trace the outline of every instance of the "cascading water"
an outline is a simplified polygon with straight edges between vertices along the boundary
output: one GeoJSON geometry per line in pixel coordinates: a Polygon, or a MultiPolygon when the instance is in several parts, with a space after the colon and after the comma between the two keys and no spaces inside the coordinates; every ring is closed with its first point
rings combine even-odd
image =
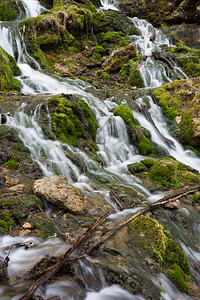
{"type": "Polygon", "coordinates": [[[168,64],[164,63],[164,64],[159,61],[155,60],[153,53],[158,53],[162,52],[162,49],[167,48],[173,45],[170,40],[161,30],[153,28],[151,24],[144,20],[141,20],[136,17],[130,19],[134,24],[137,31],[138,31],[138,35],[134,35],[130,36],[130,39],[135,46],[138,52],[142,55],[143,61],[142,66],[141,64],[140,71],[142,76],[146,87],[152,87],[152,88],[160,86],[175,79],[186,78],[187,77],[180,68],[177,67],[174,62],[171,62],[166,59],[165,60],[168,64]],[[171,67],[171,63],[173,66],[173,70],[169,69],[169,64],[171,67]]]}
{"type": "MultiPolygon", "coordinates": [[[[58,76],[48,75],[43,72],[37,62],[29,55],[25,49],[22,58],[21,34],[17,23],[0,22],[0,46],[15,58],[21,71],[21,75],[18,78],[22,86],[21,92],[25,94],[46,93],[55,94],[60,93],[80,95],[86,101],[93,111],[99,124],[96,140],[98,147],[98,153],[104,162],[104,167],[100,166],[84,153],[73,147],[46,139],[44,134],[36,121],[37,109],[29,117],[22,108],[12,117],[7,115],[7,125],[17,128],[20,137],[29,149],[33,160],[39,164],[45,176],[51,176],[55,173],[65,175],[69,182],[91,193],[101,192],[105,199],[111,203],[107,190],[102,191],[98,185],[88,185],[94,175],[107,178],[109,181],[128,186],[141,194],[143,199],[154,201],[160,198],[162,194],[153,195],[142,185],[138,179],[127,171],[127,165],[145,158],[138,154],[134,146],[130,145],[124,122],[120,117],[115,117],[111,111],[117,105],[112,101],[107,100],[103,102],[87,92],[89,85],[79,80],[61,80],[58,76]],[[85,165],[85,172],[82,174],[78,167],[66,156],[64,150],[70,153],[78,153],[85,165]]],[[[156,87],[181,76],[186,77],[178,67],[174,66],[173,72],[167,65],[155,60],[152,56],[152,52],[160,52],[162,48],[172,46],[168,38],[159,30],[155,30],[155,38],[152,37],[152,26],[146,21],[133,18],[132,20],[139,33],[137,36],[130,36],[130,39],[144,59],[140,69],[146,87],[156,87]]],[[[55,296],[59,293],[63,300],[74,299],[123,300],[145,299],[138,296],[134,296],[117,286],[106,287],[105,281],[100,271],[95,280],[93,268],[80,261],[80,265],[83,271],[85,279],[91,275],[91,280],[100,282],[100,292],[92,292],[93,286],[89,282],[85,292],[72,281],[64,281],[48,285],[45,291],[38,289],[38,294],[47,298],[55,296]]],[[[38,248],[27,251],[22,248],[10,252],[9,275],[14,276],[16,272],[24,272],[36,262],[35,257],[39,260],[46,255],[60,255],[65,252],[68,246],[56,237],[45,242],[35,238],[27,238],[36,244],[38,248]],[[23,264],[25,255],[27,259],[27,265],[23,264]],[[24,259],[20,267],[20,257],[24,259]]],[[[138,112],[133,113],[142,126],[148,128],[151,132],[153,141],[163,146],[176,159],[195,168],[200,172],[200,163],[198,158],[194,157],[192,152],[185,152],[181,146],[168,133],[160,110],[149,97],[152,118],[162,134],[175,142],[176,149],[168,147],[148,121],[138,112]]],[[[160,299],[172,299],[176,298],[189,299],[177,290],[166,277],[162,275],[155,280],[155,285],[159,286],[159,290],[164,290],[160,299]]],[[[44,9],[37,0],[18,0],[24,7],[24,13],[20,13],[19,21],[29,17],[34,17],[41,13],[44,9]]],[[[23,237],[3,237],[0,242],[0,248],[25,241],[23,237]]],[[[101,1],[105,9],[117,9],[115,1],[101,1]]],[[[117,214],[111,215],[110,219],[120,218],[129,213],[133,213],[133,210],[126,210],[117,214]]],[[[0,288],[0,297],[4,300],[5,288],[0,288]]],[[[19,299],[19,295],[11,298],[15,300],[19,299]]],[[[139,106],[143,100],[137,99],[139,106]]],[[[185,248],[185,252],[190,251],[185,248]]]]}

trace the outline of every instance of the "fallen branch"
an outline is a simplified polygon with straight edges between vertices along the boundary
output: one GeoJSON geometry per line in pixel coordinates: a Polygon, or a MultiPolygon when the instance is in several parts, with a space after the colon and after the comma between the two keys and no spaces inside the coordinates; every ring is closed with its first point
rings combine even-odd
{"type": "Polygon", "coordinates": [[[57,263],[42,276],[31,286],[26,294],[18,300],[26,300],[30,299],[39,286],[45,282],[57,272],[59,272],[58,271],[68,259],[68,258],[82,242],[86,240],[86,239],[90,234],[90,233],[96,229],[96,227],[100,225],[108,215],[108,211],[107,211],[103,213],[94,224],[95,225],[90,226],[82,236],[78,238],[78,239],[67,251],[60,259],[58,263],[57,263]]]}
{"type": "Polygon", "coordinates": [[[200,185],[197,186],[191,189],[187,189],[181,192],[171,196],[166,196],[159,200],[143,208],[137,212],[133,215],[127,220],[119,224],[111,230],[106,233],[100,241],[90,248],[87,252],[88,255],[92,254],[95,251],[102,245],[107,241],[118,231],[122,228],[127,225],[131,222],[136,218],[144,214],[153,209],[163,205],[170,202],[175,201],[189,194],[195,193],[196,192],[200,190],[200,185]]]}
{"type": "Polygon", "coordinates": [[[125,208],[120,198],[114,191],[110,190],[109,194],[112,201],[116,203],[118,207],[121,211],[125,208]]]}

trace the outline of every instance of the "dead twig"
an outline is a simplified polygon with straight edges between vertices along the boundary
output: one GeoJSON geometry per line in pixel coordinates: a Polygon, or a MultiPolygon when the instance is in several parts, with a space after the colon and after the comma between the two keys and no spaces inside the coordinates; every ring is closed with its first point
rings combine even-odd
{"type": "Polygon", "coordinates": [[[91,232],[95,230],[97,226],[99,226],[104,220],[107,216],[108,215],[108,211],[107,211],[103,213],[94,224],[95,225],[90,226],[82,236],[78,238],[78,239],[67,251],[53,267],[52,267],[31,286],[26,294],[18,300],[26,300],[30,299],[39,286],[45,282],[57,272],[59,272],[58,271],[68,259],[69,257],[82,242],[86,240],[86,239],[91,233],[91,232]]]}

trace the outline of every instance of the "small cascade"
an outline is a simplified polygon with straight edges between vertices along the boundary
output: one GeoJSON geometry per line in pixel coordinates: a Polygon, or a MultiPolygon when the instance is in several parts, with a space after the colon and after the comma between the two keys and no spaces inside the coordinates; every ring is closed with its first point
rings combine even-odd
{"type": "MultiPolygon", "coordinates": [[[[169,132],[166,124],[166,120],[162,113],[161,108],[154,103],[151,97],[147,97],[148,101],[149,101],[150,107],[149,111],[152,118],[156,126],[164,137],[167,139],[171,140],[174,144],[176,146],[172,147],[159,135],[159,133],[151,123],[146,119],[144,115],[138,112],[134,111],[134,115],[138,121],[139,121],[141,126],[148,129],[151,133],[151,137],[154,142],[163,147],[168,151],[171,156],[175,158],[182,163],[192,167],[200,172],[200,159],[196,156],[194,152],[190,150],[184,150],[183,146],[171,136],[169,132]]],[[[140,106],[143,102],[143,99],[139,98],[138,100],[137,98],[137,102],[140,106]]]]}
{"type": "Polygon", "coordinates": [[[135,46],[137,50],[142,56],[143,62],[139,70],[140,70],[143,79],[146,87],[152,87],[152,88],[164,85],[166,83],[176,79],[180,79],[187,78],[186,74],[172,62],[169,61],[165,58],[158,56],[154,57],[153,53],[161,53],[163,49],[169,48],[170,46],[174,46],[171,42],[169,38],[164,34],[162,30],[156,29],[149,23],[145,20],[138,19],[137,17],[131,18],[131,19],[137,29],[138,35],[134,35],[130,36],[130,40],[135,46]]]}
{"type": "MultiPolygon", "coordinates": [[[[133,190],[141,202],[154,202],[162,197],[163,193],[150,193],[137,177],[132,175],[128,171],[127,165],[139,161],[147,157],[139,155],[136,148],[130,144],[129,139],[124,121],[119,117],[114,115],[112,111],[117,105],[111,100],[102,101],[87,91],[91,88],[89,84],[77,79],[62,79],[55,75],[45,73],[34,59],[27,53],[26,46],[22,52],[22,38],[19,27],[21,20],[31,17],[35,17],[45,10],[38,0],[18,0],[19,7],[25,7],[21,11],[19,20],[15,22],[0,22],[0,33],[1,37],[0,44],[11,56],[15,58],[21,71],[21,75],[17,78],[22,86],[21,93],[28,94],[46,93],[53,94],[75,94],[82,97],[90,107],[98,121],[99,127],[97,132],[96,141],[98,148],[97,154],[102,160],[101,164],[92,159],[79,149],[58,141],[49,140],[45,135],[37,122],[37,115],[40,110],[40,105],[28,114],[24,104],[13,116],[7,115],[6,125],[15,128],[24,144],[30,151],[33,161],[38,163],[45,176],[52,176],[56,174],[64,174],[70,183],[81,188],[85,194],[100,193],[105,200],[109,202],[116,212],[109,216],[110,221],[116,220],[120,221],[128,215],[139,211],[142,207],[128,209],[118,212],[109,195],[109,189],[112,184],[133,190]],[[82,167],[76,165],[70,158],[70,154],[75,154],[81,159],[82,167]],[[98,182],[98,178],[102,178],[109,183],[108,187],[98,182]]],[[[47,298],[53,297],[59,294],[63,300],[123,300],[144,300],[141,296],[134,296],[117,285],[107,286],[100,268],[95,266],[87,256],[82,260],[78,260],[78,268],[85,283],[85,288],[75,281],[64,278],[60,281],[39,288],[35,294],[47,298]]],[[[155,56],[154,52],[161,53],[162,49],[172,46],[170,39],[160,30],[154,29],[152,25],[144,20],[131,18],[138,31],[138,35],[133,35],[129,38],[144,59],[140,69],[146,87],[158,87],[177,78],[186,78],[185,74],[171,61],[155,56]]],[[[61,256],[70,246],[58,238],[51,238],[44,242],[38,238],[31,238],[2,236],[0,240],[0,257],[4,259],[12,244],[29,243],[35,243],[34,247],[27,252],[24,247],[12,248],[9,256],[10,260],[8,272],[10,277],[21,276],[37,262],[42,258],[48,256],[61,256]]],[[[139,112],[134,111],[134,115],[141,125],[151,131],[152,140],[166,149],[170,155],[200,172],[200,160],[192,151],[186,150],[169,134],[165,120],[159,107],[158,107],[149,96],[147,99],[151,107],[149,111],[152,119],[159,131],[139,112]],[[172,141],[175,146],[171,148],[163,137],[172,141]]],[[[150,274],[149,280],[157,289],[160,299],[191,299],[179,292],[169,279],[162,275],[150,274]]],[[[118,10],[116,0],[100,0],[103,7],[99,10],[118,10]]],[[[2,300],[6,299],[8,292],[16,294],[14,284],[12,288],[0,287],[0,296],[2,300]]],[[[187,256],[192,256],[194,260],[199,262],[199,253],[183,245],[182,246],[187,256]]],[[[147,268],[142,264],[138,266],[142,273],[146,273],[147,268]]],[[[183,235],[181,240],[190,244],[190,240],[183,235]]],[[[199,226],[196,221],[193,225],[199,234],[199,226]]],[[[136,101],[140,107],[144,99],[140,98],[136,101]]],[[[18,300],[20,295],[14,297],[10,296],[9,300],[18,300]]],[[[188,213],[187,208],[184,213],[188,213]]]]}
{"type": "Polygon", "coordinates": [[[101,6],[98,10],[100,11],[105,10],[112,10],[119,11],[118,6],[118,1],[116,0],[100,0],[102,7],[101,6]]]}

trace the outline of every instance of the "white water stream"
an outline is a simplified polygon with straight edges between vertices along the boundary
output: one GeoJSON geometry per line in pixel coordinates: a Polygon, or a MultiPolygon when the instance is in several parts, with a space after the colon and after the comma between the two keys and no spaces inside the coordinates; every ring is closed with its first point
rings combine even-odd
{"type": "MultiPolygon", "coordinates": [[[[21,75],[18,78],[22,86],[21,92],[25,94],[50,93],[55,95],[62,93],[79,95],[88,103],[96,117],[99,125],[96,140],[98,147],[98,153],[104,161],[104,168],[78,149],[61,143],[56,143],[46,138],[36,120],[38,108],[29,116],[25,113],[25,105],[13,116],[8,116],[7,124],[17,129],[20,137],[31,153],[32,159],[38,163],[46,177],[55,174],[64,174],[70,183],[80,187],[87,193],[101,193],[108,202],[115,207],[109,198],[108,191],[97,184],[89,184],[93,175],[106,178],[110,182],[128,187],[139,193],[144,201],[155,201],[162,197],[162,193],[152,194],[145,188],[135,176],[128,174],[127,165],[145,158],[138,154],[134,146],[130,145],[124,122],[120,117],[115,117],[111,111],[117,105],[111,100],[102,101],[86,91],[89,85],[79,80],[63,80],[58,77],[44,73],[37,62],[24,49],[23,64],[21,58],[22,49],[21,44],[21,36],[17,22],[0,22],[0,46],[15,58],[21,71],[21,75]],[[85,167],[84,173],[66,156],[65,151],[78,154],[81,158],[85,167]]],[[[146,87],[153,87],[160,86],[167,81],[171,81],[170,75],[177,77],[186,76],[175,66],[173,75],[167,66],[151,58],[153,51],[161,51],[162,47],[171,45],[170,41],[160,30],[156,30],[155,41],[150,41],[150,34],[148,28],[150,24],[146,21],[133,18],[132,20],[137,28],[139,35],[129,37],[143,57],[144,61],[140,69],[146,87]]],[[[75,299],[96,300],[123,300],[145,299],[139,296],[134,296],[117,286],[107,287],[100,271],[98,275],[101,284],[99,292],[91,291],[92,287],[88,286],[88,290],[84,291],[80,299],[77,295],[77,290],[82,289],[73,282],[63,281],[50,285],[45,291],[41,289],[36,292],[47,298],[60,294],[63,300],[75,299]]],[[[68,245],[57,238],[50,239],[45,242],[35,238],[26,238],[39,246],[28,251],[22,248],[12,251],[10,255],[9,270],[9,275],[13,276],[24,272],[46,255],[60,255],[65,252],[68,245]]],[[[191,151],[184,151],[181,145],[170,136],[160,109],[149,99],[153,119],[162,134],[174,141],[176,147],[172,149],[166,145],[148,121],[138,112],[133,113],[143,127],[148,128],[151,132],[153,141],[163,146],[173,156],[178,160],[200,171],[200,161],[191,151]]],[[[163,291],[161,299],[190,299],[177,290],[166,277],[162,276],[154,283],[163,291]]],[[[19,22],[23,18],[34,17],[41,13],[44,9],[37,0],[18,0],[24,5],[25,15],[21,13],[19,22]]],[[[24,237],[7,237],[0,238],[0,248],[24,241],[24,237]]],[[[103,9],[118,9],[115,1],[102,1],[103,9]]],[[[126,215],[133,212],[133,210],[125,210],[122,212],[111,215],[109,219],[121,218],[126,215]]],[[[0,299],[4,299],[8,288],[0,288],[0,299]]],[[[82,270],[87,270],[94,276],[92,269],[83,265],[82,270]]],[[[8,299],[16,300],[21,296],[17,295],[8,299]]],[[[138,103],[142,103],[142,99],[138,99],[138,103]]]]}

